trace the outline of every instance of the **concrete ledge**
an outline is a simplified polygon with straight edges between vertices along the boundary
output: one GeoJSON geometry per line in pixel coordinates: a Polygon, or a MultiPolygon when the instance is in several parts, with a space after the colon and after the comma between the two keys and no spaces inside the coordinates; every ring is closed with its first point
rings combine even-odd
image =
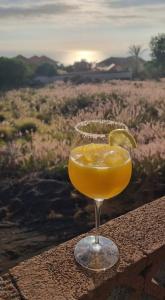
{"type": "MultiPolygon", "coordinates": [[[[165,211],[165,197],[163,197],[128,213],[101,226],[99,233],[114,240],[118,246],[120,251],[120,261],[115,267],[105,272],[95,273],[87,272],[77,265],[74,259],[73,252],[75,244],[84,236],[95,232],[95,230],[83,235],[77,237],[69,241],[39,255],[21,263],[17,266],[8,271],[12,279],[12,283],[18,294],[16,299],[41,300],[76,300],[80,299],[89,300],[103,300],[108,298],[114,286],[122,285],[130,287],[135,290],[135,295],[133,299],[140,299],[138,295],[141,291],[147,292],[149,294],[153,287],[149,288],[150,281],[152,276],[147,275],[149,270],[153,264],[158,265],[163,261],[163,257],[165,253],[165,225],[164,221],[165,211]]],[[[157,299],[163,299],[164,288],[160,288],[161,292],[157,299]]],[[[13,298],[1,298],[4,299],[15,299],[13,298]]]]}

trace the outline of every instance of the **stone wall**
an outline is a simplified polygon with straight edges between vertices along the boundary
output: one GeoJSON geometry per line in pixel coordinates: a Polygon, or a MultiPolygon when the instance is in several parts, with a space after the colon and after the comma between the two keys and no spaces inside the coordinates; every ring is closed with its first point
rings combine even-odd
{"type": "Polygon", "coordinates": [[[165,196],[126,214],[105,224],[100,227],[99,233],[114,240],[118,246],[120,251],[120,260],[113,268],[104,272],[95,273],[86,271],[76,264],[74,259],[73,252],[76,243],[84,236],[95,233],[95,229],[89,233],[79,236],[52,249],[21,263],[17,266],[9,270],[8,274],[4,275],[0,282],[0,300],[21,299],[36,300],[106,300],[149,299],[165,299],[164,276],[164,268],[160,269],[163,263],[165,256],[165,224],[164,220],[165,212],[165,196]]]}

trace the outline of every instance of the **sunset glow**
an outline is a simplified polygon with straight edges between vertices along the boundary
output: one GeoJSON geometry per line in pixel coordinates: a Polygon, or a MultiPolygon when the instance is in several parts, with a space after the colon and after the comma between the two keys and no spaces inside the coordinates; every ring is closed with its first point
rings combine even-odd
{"type": "MultiPolygon", "coordinates": [[[[149,44],[151,37],[164,31],[164,22],[165,0],[122,0],[108,1],[90,0],[86,1],[80,0],[55,0],[38,0],[37,2],[30,0],[0,0],[0,56],[5,56],[12,57],[21,54],[27,57],[35,55],[45,55],[65,64],[71,64],[75,61],[79,61],[84,59],[90,62],[97,62],[111,56],[129,56],[129,46],[132,44],[142,45],[144,49],[149,49],[149,44]]],[[[147,59],[151,56],[148,50],[144,52],[143,57],[147,59]]]]}
{"type": "Polygon", "coordinates": [[[65,59],[69,62],[70,62],[74,63],[72,62],[78,61],[85,60],[89,62],[96,62],[100,60],[101,58],[102,60],[102,53],[98,51],[86,50],[72,50],[74,51],[69,51],[69,53],[67,54],[65,59]]]}

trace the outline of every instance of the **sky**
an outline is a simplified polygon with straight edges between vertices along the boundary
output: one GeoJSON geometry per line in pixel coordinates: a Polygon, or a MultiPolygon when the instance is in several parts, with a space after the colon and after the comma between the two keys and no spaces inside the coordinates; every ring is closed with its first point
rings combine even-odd
{"type": "Polygon", "coordinates": [[[150,54],[149,47],[149,43],[152,36],[165,32],[165,0],[40,0],[36,1],[32,0],[0,0],[0,56],[6,56],[11,57],[20,54],[29,57],[33,55],[46,55],[65,64],[70,64],[77,60],[86,59],[89,61],[97,62],[111,56],[129,56],[129,46],[134,44],[142,46],[144,50],[143,57],[148,60],[150,54]]]}

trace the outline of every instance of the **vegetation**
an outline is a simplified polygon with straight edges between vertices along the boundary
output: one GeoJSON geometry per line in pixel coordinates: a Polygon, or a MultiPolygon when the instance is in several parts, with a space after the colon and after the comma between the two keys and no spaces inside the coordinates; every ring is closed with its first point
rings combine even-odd
{"type": "MultiPolygon", "coordinates": [[[[0,57],[0,90],[4,90],[9,89],[22,87],[26,86],[39,85],[39,82],[32,80],[37,76],[43,76],[50,77],[60,73],[62,74],[66,72],[79,72],[84,71],[89,72],[92,68],[92,63],[90,63],[85,60],[81,60],[80,62],[76,62],[72,65],[65,67],[50,59],[44,56],[40,57],[34,56],[32,58],[28,59],[20,55],[15,58],[10,58],[0,57]]],[[[152,78],[157,79],[162,78],[165,74],[165,34],[163,33],[152,38],[150,42],[150,46],[152,57],[151,61],[145,63],[140,57],[143,51],[144,51],[140,45],[133,45],[129,47],[129,53],[133,56],[134,60],[131,68],[133,72],[133,79],[148,79],[152,78]]],[[[81,77],[81,74],[77,75],[77,74],[72,78],[72,82],[78,84],[83,82],[88,83],[92,80],[87,77],[85,79],[81,77]]]]}
{"type": "Polygon", "coordinates": [[[16,120],[15,125],[16,128],[18,132],[19,133],[23,135],[25,135],[36,132],[38,127],[37,122],[37,121],[35,118],[34,120],[31,118],[23,118],[25,119],[20,119],[16,120]]]}
{"type": "Polygon", "coordinates": [[[44,63],[40,65],[39,65],[36,70],[35,73],[38,76],[49,76],[47,77],[55,76],[57,73],[57,71],[53,65],[49,63],[44,63]]]}
{"type": "Polygon", "coordinates": [[[12,59],[1,57],[0,60],[0,88],[6,88],[19,87],[25,84],[29,78],[31,74],[30,69],[26,64],[21,61],[16,59],[12,59]]]}
{"type": "Polygon", "coordinates": [[[90,84],[75,86],[68,84],[58,84],[39,89],[29,88],[11,91],[1,94],[0,101],[1,115],[6,118],[0,124],[0,172],[2,177],[9,176],[21,176],[28,173],[40,171],[46,171],[66,166],[71,143],[73,135],[73,128],[76,123],[82,120],[88,119],[111,119],[121,121],[127,124],[136,138],[138,143],[138,148],[133,152],[134,160],[134,173],[133,182],[147,180],[149,183],[156,179],[157,184],[150,187],[152,189],[160,189],[157,187],[163,185],[163,177],[165,174],[165,145],[164,141],[165,133],[164,123],[165,117],[165,104],[164,99],[165,95],[164,82],[120,82],[114,81],[104,84],[90,84]]]}
{"type": "Polygon", "coordinates": [[[150,44],[151,52],[154,65],[158,67],[160,74],[160,76],[165,76],[165,34],[163,33],[164,34],[159,34],[151,39],[150,44]]]}
{"type": "Polygon", "coordinates": [[[141,55],[144,51],[144,48],[143,50],[141,45],[133,45],[129,47],[129,52],[134,58],[135,56],[135,61],[133,71],[133,77],[139,77],[140,71],[141,73],[141,68],[139,59],[141,55]]]}
{"type": "Polygon", "coordinates": [[[30,85],[32,81],[32,79],[36,76],[46,76],[50,77],[56,75],[57,73],[57,69],[54,64],[53,66],[52,64],[47,62],[37,65],[27,62],[19,57],[18,55],[18,58],[10,58],[0,57],[0,89],[5,90],[3,89],[8,89],[17,88],[30,85]]]}
{"type": "Polygon", "coordinates": [[[66,67],[66,71],[70,72],[74,72],[79,71],[77,72],[86,71],[90,71],[92,68],[92,63],[87,62],[85,59],[83,59],[80,61],[75,62],[73,65],[70,65],[66,67]]]}

